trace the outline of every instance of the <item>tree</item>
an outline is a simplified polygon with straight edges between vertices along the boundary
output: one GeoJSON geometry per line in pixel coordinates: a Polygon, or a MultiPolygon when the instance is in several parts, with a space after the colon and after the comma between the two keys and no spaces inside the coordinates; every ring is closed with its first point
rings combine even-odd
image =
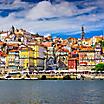
{"type": "Polygon", "coordinates": [[[99,42],[102,48],[103,46],[104,48],[104,41],[99,41],[99,42]]]}
{"type": "Polygon", "coordinates": [[[47,80],[46,75],[42,75],[41,80],[46,80],[46,78],[47,80]]]}
{"type": "Polygon", "coordinates": [[[104,63],[100,63],[95,66],[95,70],[96,72],[100,71],[100,72],[104,71],[104,63]]]}
{"type": "Polygon", "coordinates": [[[63,77],[63,80],[71,80],[71,77],[68,75],[67,75],[63,77]]]}

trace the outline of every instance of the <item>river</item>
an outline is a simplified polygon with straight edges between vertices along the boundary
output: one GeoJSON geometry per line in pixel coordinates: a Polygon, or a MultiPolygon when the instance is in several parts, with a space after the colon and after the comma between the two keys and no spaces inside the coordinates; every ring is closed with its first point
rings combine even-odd
{"type": "Polygon", "coordinates": [[[69,80],[71,81],[65,80],[0,80],[0,104],[104,104],[104,81],[102,80],[92,80],[88,81],[84,80],[69,80]]]}

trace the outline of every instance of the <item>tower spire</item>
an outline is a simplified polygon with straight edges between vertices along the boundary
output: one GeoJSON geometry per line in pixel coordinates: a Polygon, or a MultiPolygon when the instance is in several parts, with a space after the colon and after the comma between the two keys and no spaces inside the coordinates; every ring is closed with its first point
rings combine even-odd
{"type": "Polygon", "coordinates": [[[85,34],[84,30],[84,26],[82,26],[81,29],[82,33],[81,34],[81,39],[84,39],[85,34]]]}

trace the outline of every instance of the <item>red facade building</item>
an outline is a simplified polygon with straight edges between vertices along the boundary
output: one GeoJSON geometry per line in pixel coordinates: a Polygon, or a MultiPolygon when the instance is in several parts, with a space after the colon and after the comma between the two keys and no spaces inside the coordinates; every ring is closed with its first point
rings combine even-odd
{"type": "Polygon", "coordinates": [[[68,66],[69,70],[72,69],[76,69],[77,67],[77,60],[75,59],[69,59],[68,62],[68,66]]]}

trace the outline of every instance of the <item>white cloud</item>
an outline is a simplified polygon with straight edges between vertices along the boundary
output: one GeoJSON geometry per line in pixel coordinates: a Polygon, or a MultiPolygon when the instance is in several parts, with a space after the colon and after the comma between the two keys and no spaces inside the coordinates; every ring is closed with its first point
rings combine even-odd
{"type": "Polygon", "coordinates": [[[56,4],[52,5],[49,1],[43,1],[39,3],[31,9],[30,8],[29,13],[26,14],[26,17],[29,19],[36,20],[34,19],[45,18],[49,17],[47,18],[56,17],[71,16],[73,15],[80,14],[92,11],[93,10],[97,8],[93,6],[94,7],[89,7],[81,10],[77,8],[77,6],[73,3],[68,2],[64,2],[64,1],[58,4],[56,4]]]}
{"type": "Polygon", "coordinates": [[[44,1],[39,3],[29,11],[29,14],[28,12],[26,17],[29,19],[33,19],[32,20],[45,17],[53,17],[54,15],[54,9],[55,9],[51,4],[51,3],[47,1],[44,1]]]}
{"type": "Polygon", "coordinates": [[[20,0],[14,0],[13,4],[17,4],[23,2],[20,0]]]}
{"type": "Polygon", "coordinates": [[[14,13],[10,14],[8,17],[2,18],[1,16],[0,21],[1,21],[0,24],[0,30],[4,29],[2,30],[7,30],[13,25],[17,27],[18,28],[23,28],[27,30],[27,31],[36,32],[48,32],[46,31],[50,32],[54,31],[52,32],[65,31],[75,29],[76,29],[77,26],[78,29],[78,25],[76,26],[73,26],[75,25],[71,23],[69,24],[66,20],[60,19],[62,20],[52,21],[35,21],[31,20],[27,21],[29,20],[25,18],[26,19],[19,19],[15,18],[15,14],[14,13]]]}
{"type": "MultiPolygon", "coordinates": [[[[28,9],[32,7],[33,7],[34,4],[30,4],[27,2],[23,2],[20,0],[15,0],[13,1],[15,2],[8,3],[8,0],[6,5],[4,2],[0,4],[0,9],[4,10],[7,9],[11,9],[9,10],[16,9],[22,8],[27,10],[28,9]]],[[[10,0],[12,1],[14,0],[12,0],[10,0]]]]}

